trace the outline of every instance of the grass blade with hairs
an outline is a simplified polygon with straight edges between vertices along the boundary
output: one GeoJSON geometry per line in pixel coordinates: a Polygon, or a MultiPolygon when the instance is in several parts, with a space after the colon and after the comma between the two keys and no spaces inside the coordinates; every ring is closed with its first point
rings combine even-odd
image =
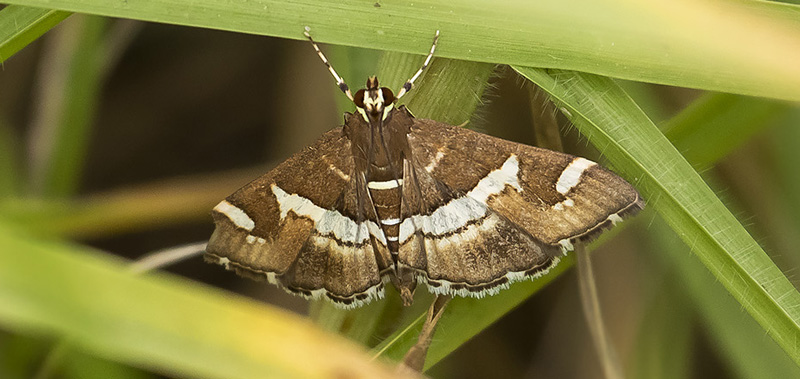
{"type": "Polygon", "coordinates": [[[434,0],[386,2],[377,7],[372,2],[315,0],[300,3],[271,0],[229,3],[212,0],[150,0],[131,2],[110,2],[103,0],[12,0],[8,3],[107,16],[297,39],[302,39],[302,27],[308,25],[321,42],[393,51],[422,53],[432,32],[439,29],[444,37],[437,56],[472,61],[567,69],[639,81],[800,101],[800,28],[799,6],[772,2],[699,2],[687,0],[656,0],[648,2],[575,0],[565,1],[551,0],[534,2],[518,0],[490,4],[479,0],[442,2],[434,0]]]}
{"type": "Polygon", "coordinates": [[[609,79],[588,74],[556,70],[548,70],[517,67],[520,73],[547,91],[562,108],[577,128],[608,158],[619,173],[636,183],[648,203],[690,247],[700,260],[796,363],[800,364],[800,347],[796,343],[800,333],[800,295],[767,255],[680,154],[618,86],[609,79]]]}

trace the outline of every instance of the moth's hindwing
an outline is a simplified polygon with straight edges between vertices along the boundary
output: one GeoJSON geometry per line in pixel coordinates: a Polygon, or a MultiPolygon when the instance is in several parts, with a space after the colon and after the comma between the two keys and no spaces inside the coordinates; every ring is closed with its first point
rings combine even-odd
{"type": "Polygon", "coordinates": [[[480,297],[495,293],[510,283],[527,277],[540,275],[558,262],[557,248],[544,244],[500,213],[487,206],[484,192],[503,185],[503,179],[495,175],[477,185],[479,189],[466,192],[453,192],[423,169],[416,167],[408,169],[411,173],[405,182],[417,185],[404,187],[404,215],[400,230],[400,245],[398,260],[401,270],[406,267],[417,271],[419,281],[426,283],[433,293],[480,297]],[[416,192],[415,187],[423,190],[416,192]]]}
{"type": "Polygon", "coordinates": [[[613,173],[586,159],[511,142],[430,120],[417,119],[409,135],[412,157],[406,172],[403,200],[403,221],[401,225],[399,265],[414,268],[432,292],[482,297],[488,293],[494,293],[514,281],[543,274],[557,263],[559,255],[573,249],[573,243],[596,237],[602,229],[641,209],[644,205],[638,193],[631,185],[613,173]]]}
{"type": "Polygon", "coordinates": [[[357,187],[366,185],[354,179],[353,160],[349,141],[343,134],[340,127],[325,134],[315,143],[290,158],[265,175],[246,185],[215,207],[213,212],[216,228],[207,248],[206,260],[224,265],[242,275],[280,285],[292,293],[313,298],[326,296],[343,307],[354,307],[383,296],[381,272],[387,270],[385,259],[380,263],[376,257],[389,256],[379,229],[364,212],[371,207],[368,196],[361,196],[357,187]]]}

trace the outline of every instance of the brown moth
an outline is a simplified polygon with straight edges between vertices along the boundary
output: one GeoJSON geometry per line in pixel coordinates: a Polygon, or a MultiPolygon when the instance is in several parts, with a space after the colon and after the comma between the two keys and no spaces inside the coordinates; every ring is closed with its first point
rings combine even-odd
{"type": "Polygon", "coordinates": [[[266,280],[296,294],[311,298],[326,297],[342,307],[356,307],[383,296],[385,283],[391,282],[399,291],[405,305],[411,304],[417,283],[424,284],[432,293],[476,297],[494,294],[512,282],[541,276],[558,263],[560,256],[573,249],[573,244],[595,238],[602,230],[641,210],[644,204],[637,191],[621,177],[587,159],[503,140],[436,121],[416,118],[403,106],[395,106],[430,62],[438,39],[439,32],[423,65],[396,96],[373,77],[353,95],[305,30],[305,34],[344,92],[355,104],[357,113],[346,113],[344,126],[327,132],[314,143],[220,202],[212,212],[216,227],[207,248],[205,258],[247,277],[266,280]]]}

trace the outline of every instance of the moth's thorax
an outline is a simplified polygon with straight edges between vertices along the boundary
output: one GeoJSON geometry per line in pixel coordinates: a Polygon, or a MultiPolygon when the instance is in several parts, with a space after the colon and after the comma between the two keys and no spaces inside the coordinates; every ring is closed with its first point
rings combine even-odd
{"type": "Polygon", "coordinates": [[[410,157],[410,149],[408,139],[408,134],[414,119],[403,107],[386,109],[386,118],[367,120],[363,117],[363,113],[346,115],[344,132],[350,142],[357,171],[364,172],[366,180],[378,180],[383,181],[402,177],[403,160],[410,157]]]}
{"type": "Polygon", "coordinates": [[[388,88],[384,87],[380,87],[377,77],[373,76],[368,79],[366,84],[366,88],[357,91],[354,97],[354,102],[357,107],[359,112],[367,122],[372,123],[378,122],[386,119],[393,106],[395,99],[393,92],[388,88]]]}

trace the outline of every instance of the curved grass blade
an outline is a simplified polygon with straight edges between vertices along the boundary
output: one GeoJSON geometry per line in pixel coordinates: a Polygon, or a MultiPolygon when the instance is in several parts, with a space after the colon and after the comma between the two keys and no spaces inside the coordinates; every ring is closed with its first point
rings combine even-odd
{"type": "Polygon", "coordinates": [[[516,67],[517,71],[547,91],[579,130],[613,163],[618,172],[637,185],[650,207],[659,213],[730,293],[783,349],[795,362],[800,364],[800,346],[796,343],[800,338],[800,295],[767,255],[686,161],[644,114],[611,79],[588,74],[566,71],[516,67]]]}
{"type": "Polygon", "coordinates": [[[442,30],[442,44],[436,51],[439,56],[463,60],[576,70],[632,80],[800,101],[800,14],[798,6],[771,2],[655,0],[645,2],[576,0],[507,1],[488,4],[481,0],[440,1],[434,0],[397,1],[383,3],[376,7],[373,2],[316,0],[289,2],[277,0],[222,2],[211,0],[151,0],[123,2],[109,2],[105,0],[9,0],[14,4],[53,8],[83,13],[299,39],[304,26],[310,26],[320,42],[421,54],[434,29],[442,30]]]}
{"type": "Polygon", "coordinates": [[[1,221],[0,224],[0,289],[0,325],[15,332],[55,334],[67,338],[72,346],[79,347],[104,358],[181,376],[226,378],[259,377],[397,377],[390,369],[373,361],[354,345],[338,337],[321,332],[311,324],[294,315],[249,301],[235,298],[214,289],[164,274],[136,276],[122,263],[83,248],[60,243],[31,239],[1,221]]]}

